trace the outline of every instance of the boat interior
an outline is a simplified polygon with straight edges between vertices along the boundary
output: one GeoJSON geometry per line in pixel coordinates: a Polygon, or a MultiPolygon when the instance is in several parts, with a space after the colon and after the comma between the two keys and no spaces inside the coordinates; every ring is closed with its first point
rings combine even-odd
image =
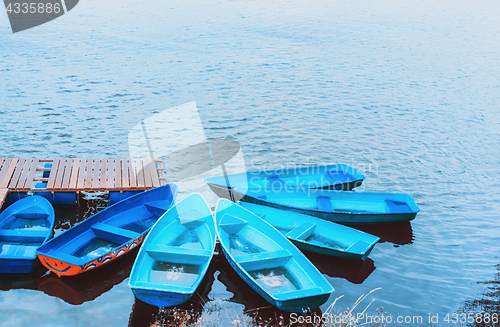
{"type": "Polygon", "coordinates": [[[320,293],[320,290],[313,291],[316,287],[314,283],[308,275],[298,264],[293,258],[292,253],[278,244],[268,236],[249,225],[247,221],[227,213],[223,215],[219,225],[220,229],[225,232],[220,232],[220,237],[225,239],[220,242],[228,245],[230,253],[238,264],[262,287],[274,296],[300,297],[302,293],[320,293]]]}
{"type": "Polygon", "coordinates": [[[177,218],[165,225],[162,229],[169,232],[155,231],[154,239],[145,246],[146,255],[140,269],[148,273],[138,274],[138,280],[134,283],[136,287],[147,288],[153,286],[157,289],[162,288],[170,291],[189,292],[201,276],[202,270],[207,266],[212,255],[214,244],[214,238],[207,225],[207,219],[213,219],[211,215],[205,216],[197,210],[193,209],[178,215],[177,218]]]}

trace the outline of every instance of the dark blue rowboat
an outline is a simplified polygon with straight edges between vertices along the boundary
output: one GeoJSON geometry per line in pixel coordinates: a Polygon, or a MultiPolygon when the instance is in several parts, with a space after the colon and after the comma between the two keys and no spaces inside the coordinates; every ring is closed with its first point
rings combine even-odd
{"type": "Polygon", "coordinates": [[[247,189],[257,190],[268,188],[279,190],[292,188],[349,190],[361,185],[365,176],[353,168],[344,164],[335,164],[331,165],[324,165],[301,167],[286,169],[256,171],[218,176],[205,179],[212,191],[220,197],[238,201],[245,194],[247,189]]]}
{"type": "Polygon", "coordinates": [[[302,250],[324,255],[339,257],[341,258],[365,260],[375,245],[380,239],[379,237],[366,233],[350,227],[328,221],[315,217],[269,207],[240,201],[240,205],[263,219],[284,234],[297,247],[302,250]]]}
{"type": "Polygon", "coordinates": [[[216,211],[217,230],[223,253],[232,267],[245,282],[270,303],[279,309],[284,311],[301,313],[318,307],[327,301],[330,295],[334,290],[332,286],[308,259],[280,232],[251,212],[226,199],[220,199],[217,204],[216,211]]]}
{"type": "Polygon", "coordinates": [[[129,284],[136,298],[146,303],[159,307],[168,307],[181,304],[189,300],[197,289],[206,273],[212,258],[216,242],[216,235],[213,217],[210,208],[200,194],[191,194],[165,213],[152,228],[138,254],[131,273],[129,284]]]}
{"type": "Polygon", "coordinates": [[[243,201],[295,212],[316,217],[334,222],[350,224],[369,224],[386,223],[400,221],[408,221],[414,219],[419,210],[418,206],[410,195],[403,193],[351,192],[347,192],[331,190],[283,190],[263,189],[261,190],[248,190],[242,200],[243,201]]]}
{"type": "Polygon", "coordinates": [[[146,234],[163,213],[167,211],[174,202],[177,192],[177,185],[170,184],[149,190],[123,200],[109,207],[90,217],[54,238],[39,248],[37,254],[42,264],[59,276],[66,276],[77,275],[108,263],[123,255],[142,243],[146,234]]]}
{"type": "Polygon", "coordinates": [[[52,234],[54,226],[55,216],[53,207],[44,197],[34,195],[24,198],[16,202],[7,208],[0,216],[0,273],[31,273],[36,263],[36,251],[38,247],[46,242],[52,234]]]}

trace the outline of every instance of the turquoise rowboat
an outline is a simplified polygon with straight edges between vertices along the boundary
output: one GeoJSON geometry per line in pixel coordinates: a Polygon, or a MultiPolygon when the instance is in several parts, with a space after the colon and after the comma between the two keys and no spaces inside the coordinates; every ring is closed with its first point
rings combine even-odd
{"type": "Polygon", "coordinates": [[[200,194],[191,194],[165,213],[152,228],[139,252],[131,272],[129,283],[135,297],[144,302],[159,307],[168,307],[182,304],[190,299],[197,289],[206,273],[212,258],[216,242],[216,235],[214,222],[211,210],[200,194]]]}
{"type": "Polygon", "coordinates": [[[301,313],[318,307],[327,301],[334,289],[321,273],[316,268],[290,241],[277,230],[256,215],[235,203],[225,199],[219,199],[216,208],[216,216],[217,230],[222,250],[230,265],[247,284],[266,300],[279,309],[284,311],[301,313]]]}
{"type": "Polygon", "coordinates": [[[410,195],[403,193],[351,192],[328,190],[284,190],[278,191],[270,189],[248,190],[242,201],[248,202],[303,214],[339,223],[352,224],[375,224],[402,221],[408,221],[414,219],[419,210],[418,206],[410,195]]]}
{"type": "Polygon", "coordinates": [[[260,205],[250,203],[240,202],[239,204],[244,208],[252,212],[264,220],[277,229],[283,234],[296,246],[302,250],[314,253],[349,259],[356,259],[365,260],[368,256],[380,238],[376,236],[342,225],[310,216],[260,205]]]}
{"type": "Polygon", "coordinates": [[[292,188],[350,190],[362,184],[365,176],[353,168],[344,164],[333,164],[331,165],[324,165],[301,167],[286,169],[256,171],[218,176],[212,177],[205,179],[212,191],[220,197],[238,201],[246,192],[244,190],[249,189],[259,190],[265,188],[271,188],[277,190],[292,188]]]}
{"type": "Polygon", "coordinates": [[[16,202],[3,211],[0,217],[0,273],[28,273],[32,272],[36,263],[37,254],[36,253],[37,248],[48,241],[53,232],[55,217],[54,209],[48,200],[40,196],[35,195],[24,198],[16,202]]]}

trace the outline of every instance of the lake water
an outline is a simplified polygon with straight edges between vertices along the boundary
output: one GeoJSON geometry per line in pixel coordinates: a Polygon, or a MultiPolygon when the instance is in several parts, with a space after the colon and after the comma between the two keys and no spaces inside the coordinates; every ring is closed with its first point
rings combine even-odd
{"type": "MultiPolygon", "coordinates": [[[[321,307],[322,312],[340,295],[335,311],[351,308],[358,297],[380,287],[358,306],[359,313],[374,299],[367,313],[381,307],[394,317],[439,315],[439,325],[449,325],[443,321],[444,315],[461,311],[469,299],[481,298],[488,286],[479,282],[494,280],[499,261],[500,161],[500,23],[500,3],[489,1],[306,1],[176,1],[81,1],[71,12],[49,23],[12,35],[6,14],[0,10],[0,156],[52,158],[62,157],[123,158],[128,156],[127,132],[141,120],[165,109],[195,100],[208,138],[232,138],[241,144],[248,170],[343,162],[367,175],[360,191],[408,192],[422,209],[413,222],[367,229],[382,238],[365,263],[310,257],[336,289],[328,303],[321,307]]],[[[127,283],[132,258],[89,278],[59,279],[42,271],[35,277],[1,277],[0,314],[3,326],[146,326],[154,310],[136,303],[127,283]]],[[[219,259],[201,292],[207,307],[221,303],[224,325],[244,311],[267,305],[238,280],[223,259],[219,259]]],[[[58,208],[59,231],[85,216],[83,208],[58,208]]]]}

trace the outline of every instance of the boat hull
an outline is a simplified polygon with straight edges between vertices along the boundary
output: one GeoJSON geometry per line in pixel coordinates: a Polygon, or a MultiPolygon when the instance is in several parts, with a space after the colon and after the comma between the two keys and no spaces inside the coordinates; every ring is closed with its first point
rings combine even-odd
{"type": "Polygon", "coordinates": [[[273,226],[289,239],[296,247],[304,251],[318,254],[338,257],[348,259],[354,259],[365,260],[373,248],[380,238],[362,231],[346,226],[308,215],[301,214],[246,202],[238,203],[244,208],[252,212],[273,226]]]}
{"type": "Polygon", "coordinates": [[[249,286],[264,299],[275,307],[283,311],[290,312],[300,313],[311,310],[320,306],[326,302],[330,296],[330,293],[326,293],[318,296],[305,297],[297,299],[280,301],[275,299],[266,292],[257,284],[253,278],[249,277],[245,270],[242,269],[235,261],[231,259],[231,255],[222,246],[222,251],[228,262],[234,270],[243,280],[249,286]]]}
{"type": "Polygon", "coordinates": [[[350,190],[361,185],[365,176],[353,168],[346,165],[339,164],[337,165],[325,165],[302,167],[286,169],[270,170],[241,173],[212,177],[205,180],[214,193],[220,197],[234,201],[238,201],[245,194],[247,189],[257,189],[270,188],[278,190],[287,189],[314,189],[337,190],[350,190]]]}
{"type": "Polygon", "coordinates": [[[31,273],[36,265],[37,261],[36,251],[38,247],[46,243],[53,233],[55,218],[55,214],[52,205],[44,198],[36,195],[23,198],[13,204],[3,211],[0,217],[0,273],[31,273]]]}
{"type": "Polygon", "coordinates": [[[74,276],[103,266],[116,260],[142,244],[146,235],[157,220],[172,205],[175,200],[177,188],[173,183],[137,194],[121,201],[101,211],[69,229],[51,240],[37,250],[37,254],[42,264],[58,276],[74,276]]]}
{"type": "Polygon", "coordinates": [[[191,194],[168,211],[158,220],[146,238],[139,252],[131,272],[129,284],[135,297],[141,301],[159,307],[169,307],[181,304],[189,300],[199,287],[209,267],[216,244],[216,233],[211,210],[200,194],[191,194]]]}
{"type": "Polygon", "coordinates": [[[0,258],[0,273],[30,273],[33,271],[34,267],[36,264],[36,260],[34,259],[30,260],[26,259],[4,259],[0,258]]]}
{"type": "Polygon", "coordinates": [[[145,303],[158,307],[158,308],[175,306],[186,302],[192,297],[193,293],[186,293],[169,292],[154,290],[149,290],[138,288],[131,288],[134,295],[137,299],[145,303]]]}
{"type": "Polygon", "coordinates": [[[119,248],[89,262],[82,264],[75,264],[70,262],[66,262],[46,255],[38,254],[40,262],[48,269],[55,273],[58,277],[65,276],[75,276],[102,266],[111,262],[126,254],[135,248],[141,245],[146,235],[142,235],[139,237],[131,241],[119,248]]]}
{"type": "Polygon", "coordinates": [[[300,313],[317,308],[328,300],[333,288],[325,278],[297,248],[283,235],[265,221],[246,209],[225,199],[220,199],[217,205],[216,212],[217,229],[223,253],[230,265],[241,278],[254,290],[267,301],[274,306],[283,311],[300,313]]]}
{"type": "Polygon", "coordinates": [[[364,224],[378,224],[413,220],[419,211],[418,207],[409,194],[399,193],[351,192],[346,192],[330,190],[286,190],[277,192],[269,189],[259,191],[250,191],[243,197],[241,201],[311,216],[330,221],[349,225],[364,224]]]}
{"type": "Polygon", "coordinates": [[[378,224],[413,220],[417,214],[416,212],[399,214],[393,214],[371,213],[364,214],[348,213],[341,213],[323,212],[315,210],[304,209],[295,207],[282,205],[260,200],[256,198],[245,196],[242,201],[261,205],[265,205],[273,208],[290,211],[319,218],[330,221],[343,224],[354,225],[358,224],[362,225],[369,224],[378,224]]]}

